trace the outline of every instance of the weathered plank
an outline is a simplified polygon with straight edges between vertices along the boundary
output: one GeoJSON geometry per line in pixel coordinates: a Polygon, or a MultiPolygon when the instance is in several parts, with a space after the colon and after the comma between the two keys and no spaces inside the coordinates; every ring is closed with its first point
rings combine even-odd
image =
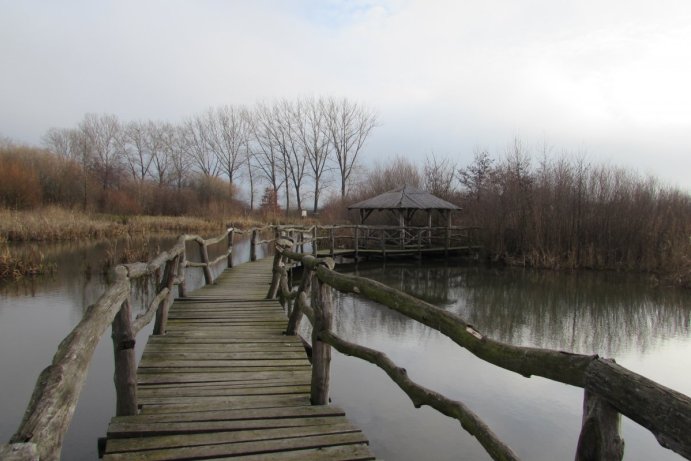
{"type": "Polygon", "coordinates": [[[306,436],[297,438],[288,438],[208,445],[150,450],[134,452],[109,453],[104,456],[103,461],[151,461],[200,459],[225,456],[232,456],[236,457],[242,455],[261,454],[269,452],[279,452],[313,448],[329,447],[343,445],[362,444],[367,442],[361,432],[306,436]]]}

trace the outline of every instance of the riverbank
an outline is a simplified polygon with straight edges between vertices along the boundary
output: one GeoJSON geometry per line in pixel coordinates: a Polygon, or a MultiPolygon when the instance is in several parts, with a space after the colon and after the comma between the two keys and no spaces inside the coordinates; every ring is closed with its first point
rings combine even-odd
{"type": "Polygon", "coordinates": [[[48,207],[30,211],[19,211],[0,209],[0,241],[10,242],[51,241],[61,241],[118,237],[156,232],[164,232],[215,233],[224,228],[224,223],[220,220],[185,217],[151,216],[125,216],[94,214],[55,207],[48,207]]]}
{"type": "MultiPolygon", "coordinates": [[[[91,241],[107,239],[145,239],[149,236],[165,233],[188,233],[209,236],[217,235],[230,225],[245,228],[264,225],[260,222],[242,217],[236,217],[227,219],[211,218],[156,216],[123,216],[87,213],[58,207],[47,207],[30,211],[20,211],[0,209],[0,279],[14,279],[47,273],[54,269],[50,264],[45,263],[40,243],[67,241],[91,241]],[[12,245],[33,242],[38,244],[29,251],[16,252],[12,245]]],[[[134,250],[125,248],[125,252],[134,250]]]]}

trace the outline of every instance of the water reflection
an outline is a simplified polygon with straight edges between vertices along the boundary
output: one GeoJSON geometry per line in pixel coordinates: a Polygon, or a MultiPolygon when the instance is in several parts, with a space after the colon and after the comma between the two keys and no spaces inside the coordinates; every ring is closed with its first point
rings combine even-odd
{"type": "MultiPolygon", "coordinates": [[[[669,338],[689,336],[691,309],[691,297],[688,291],[664,287],[651,287],[642,276],[615,273],[587,272],[571,274],[510,268],[490,270],[460,265],[426,263],[417,265],[387,265],[358,267],[354,272],[394,287],[459,315],[488,336],[508,343],[565,350],[586,354],[597,353],[614,357],[631,349],[642,352],[669,338]]],[[[375,319],[369,319],[381,328],[413,328],[416,323],[403,318],[375,319]]]]}
{"type": "MultiPolygon", "coordinates": [[[[458,314],[491,337],[511,343],[612,356],[624,366],[687,394],[691,394],[689,319],[691,308],[691,292],[649,286],[643,278],[610,273],[569,274],[511,269],[493,270],[456,264],[425,264],[363,265],[339,269],[381,281],[458,314]]],[[[573,459],[581,421],[582,389],[539,378],[525,378],[482,361],[441,334],[390,309],[352,295],[336,294],[335,330],[344,338],[382,351],[406,370],[412,379],[451,398],[462,401],[478,414],[524,460],[573,459]]],[[[463,431],[457,422],[428,409],[415,410],[407,397],[379,369],[362,361],[335,353],[332,368],[332,398],[368,436],[375,452],[382,458],[401,460],[490,459],[476,441],[463,431]]],[[[622,425],[627,460],[681,460],[679,456],[661,447],[648,431],[625,418],[622,425]]]]}

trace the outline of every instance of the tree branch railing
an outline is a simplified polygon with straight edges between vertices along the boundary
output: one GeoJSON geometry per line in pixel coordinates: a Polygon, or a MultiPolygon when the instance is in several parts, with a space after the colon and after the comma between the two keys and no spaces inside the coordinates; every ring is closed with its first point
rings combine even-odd
{"type": "Polygon", "coordinates": [[[51,364],[41,372],[20,425],[8,443],[0,446],[0,458],[22,460],[59,460],[64,436],[68,429],[96,347],[108,327],[112,325],[112,335],[115,366],[114,381],[116,393],[116,416],[134,415],[138,412],[136,374],[135,339],[138,333],[155,318],[153,335],[165,335],[169,308],[172,303],[174,286],[178,286],[178,296],[185,297],[185,271],[186,267],[201,268],[204,274],[204,284],[214,283],[212,267],[225,260],[231,268],[235,235],[250,235],[250,253],[253,260],[257,258],[257,249],[260,245],[273,243],[275,238],[259,239],[266,230],[276,231],[276,225],[245,230],[230,228],[221,235],[206,240],[196,235],[181,235],[173,247],[161,253],[150,261],[119,265],[110,271],[105,292],[95,303],[87,308],[81,320],[60,344],[51,364]],[[132,320],[131,282],[144,277],[154,277],[157,293],[143,312],[132,320]],[[187,257],[186,242],[194,242],[198,245],[199,262],[192,262],[187,257]],[[213,260],[209,260],[209,248],[226,241],[227,248],[213,260]]]}
{"type": "Polygon", "coordinates": [[[661,445],[691,460],[691,398],[657,383],[596,355],[584,355],[555,350],[517,346],[494,340],[484,335],[457,315],[378,282],[361,277],[336,273],[332,258],[320,258],[292,251],[293,241],[284,237],[277,240],[274,261],[274,283],[267,294],[269,298],[279,297],[287,306],[289,318],[286,334],[297,335],[302,317],[307,317],[312,326],[312,356],[313,372],[311,398],[313,405],[328,402],[328,375],[330,356],[329,346],[335,347],[339,352],[365,360],[378,366],[407,394],[415,406],[427,405],[459,421],[464,429],[474,436],[495,460],[518,460],[515,453],[499,439],[481,419],[462,403],[448,398],[412,381],[404,369],[397,366],[382,352],[351,343],[337,336],[332,329],[331,288],[375,301],[440,332],[484,361],[528,377],[535,375],[584,389],[583,418],[575,457],[576,461],[595,460],[622,460],[624,443],[619,434],[620,415],[624,415],[653,433],[661,445]],[[288,283],[286,266],[300,263],[304,269],[300,286],[291,290],[288,283]]]}

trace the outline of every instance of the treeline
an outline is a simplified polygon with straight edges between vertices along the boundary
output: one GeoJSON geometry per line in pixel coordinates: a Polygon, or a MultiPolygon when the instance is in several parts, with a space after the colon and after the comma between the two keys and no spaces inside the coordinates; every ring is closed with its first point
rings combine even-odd
{"type": "Polygon", "coordinates": [[[44,150],[19,146],[6,142],[0,148],[0,179],[5,185],[0,191],[0,204],[12,208],[30,208],[41,205],[54,204],[103,212],[127,214],[226,214],[259,208],[266,212],[276,213],[281,208],[288,210],[317,209],[325,191],[334,185],[344,197],[358,167],[363,146],[376,124],[376,114],[366,106],[346,99],[324,98],[303,98],[253,106],[230,106],[212,107],[177,124],[158,121],[121,121],[116,116],[88,114],[75,128],[51,128],[44,136],[44,150]]]}
{"type": "MultiPolygon", "coordinates": [[[[486,246],[493,258],[535,267],[576,269],[581,268],[616,269],[644,271],[673,275],[675,283],[691,285],[691,197],[688,193],[659,183],[653,178],[644,178],[624,169],[590,163],[585,158],[566,154],[555,156],[533,152],[517,139],[504,155],[495,158],[485,150],[477,149],[470,164],[462,166],[450,159],[428,156],[422,169],[402,156],[371,168],[345,204],[335,199],[328,207],[330,219],[339,220],[347,216],[355,223],[358,217],[344,212],[347,204],[390,190],[405,183],[427,190],[463,208],[455,217],[455,225],[479,227],[486,246]]],[[[417,225],[425,225],[423,216],[417,225]]]]}

